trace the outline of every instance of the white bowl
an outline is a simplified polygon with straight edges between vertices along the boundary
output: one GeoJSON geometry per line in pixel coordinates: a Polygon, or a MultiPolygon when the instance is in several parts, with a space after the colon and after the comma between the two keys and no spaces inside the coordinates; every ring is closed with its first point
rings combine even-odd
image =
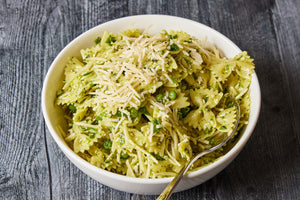
{"type": "MultiPolygon", "coordinates": [[[[163,29],[170,30],[182,30],[200,39],[207,37],[208,41],[214,44],[223,52],[226,57],[230,58],[241,52],[241,51],[235,44],[222,34],[200,23],[186,19],[172,16],[160,15],[141,15],[117,19],[100,25],[87,31],[79,36],[71,42],[60,52],[51,65],[44,82],[42,93],[42,107],[44,118],[52,136],[58,145],[68,158],[80,169],[89,176],[103,184],[115,189],[131,193],[148,194],[160,194],[171,180],[171,178],[152,179],[136,178],[128,177],[110,172],[96,167],[86,161],[73,152],[71,148],[65,142],[57,127],[59,125],[65,128],[66,124],[62,112],[54,103],[56,96],[56,91],[62,87],[63,73],[67,58],[73,56],[79,56],[80,49],[93,46],[95,38],[102,35],[105,30],[115,33],[131,28],[137,28],[144,29],[151,25],[150,33],[157,33],[163,29]]],[[[227,166],[239,153],[245,145],[253,131],[257,122],[260,110],[261,98],[259,83],[255,72],[252,78],[252,82],[250,88],[250,94],[252,102],[249,123],[243,132],[239,140],[233,148],[222,157],[211,164],[200,169],[185,176],[176,188],[176,192],[188,189],[200,184],[213,177],[227,166]]]]}

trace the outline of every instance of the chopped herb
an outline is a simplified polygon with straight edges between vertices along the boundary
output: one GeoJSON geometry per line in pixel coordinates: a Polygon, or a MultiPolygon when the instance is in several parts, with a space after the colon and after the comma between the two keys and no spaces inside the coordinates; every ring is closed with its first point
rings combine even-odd
{"type": "MultiPolygon", "coordinates": [[[[192,63],[189,59],[185,59],[186,63],[189,65],[193,64],[192,63]]],[[[196,79],[195,78],[195,80],[196,80],[196,79]]]]}
{"type": "Polygon", "coordinates": [[[220,130],[225,130],[226,128],[226,126],[222,126],[221,125],[220,130]]]}
{"type": "Polygon", "coordinates": [[[91,123],[94,125],[98,125],[100,123],[96,120],[91,123]]]}
{"type": "Polygon", "coordinates": [[[159,94],[164,94],[165,91],[164,88],[160,88],[159,94]]]}
{"type": "Polygon", "coordinates": [[[87,127],[87,129],[96,131],[97,133],[97,129],[92,127],[87,127]]]}
{"type": "Polygon", "coordinates": [[[91,81],[89,81],[89,83],[91,86],[92,87],[96,85],[97,84],[95,84],[91,81]]]}
{"type": "Polygon", "coordinates": [[[179,80],[175,77],[173,77],[173,83],[177,83],[178,81],[179,80]]]}
{"type": "Polygon", "coordinates": [[[192,75],[195,81],[196,80],[199,78],[197,76],[193,71],[192,75]]]}
{"type": "Polygon", "coordinates": [[[209,144],[213,145],[214,143],[214,138],[212,138],[209,140],[209,144]]]}
{"type": "Polygon", "coordinates": [[[161,130],[155,126],[161,124],[161,120],[159,119],[154,118],[152,122],[154,126],[154,133],[157,133],[161,130]]]}
{"type": "Polygon", "coordinates": [[[177,94],[176,91],[172,90],[173,91],[170,91],[169,95],[168,95],[170,100],[175,100],[177,98],[177,94]]]}
{"type": "Polygon", "coordinates": [[[87,99],[85,98],[79,102],[81,104],[87,99]]]}
{"type": "Polygon", "coordinates": [[[101,116],[96,116],[95,120],[100,121],[102,121],[104,116],[105,117],[106,117],[106,113],[104,112],[103,112],[99,115],[101,116]]]}
{"type": "Polygon", "coordinates": [[[195,88],[191,85],[187,87],[189,88],[187,89],[193,89],[195,88]]]}
{"type": "Polygon", "coordinates": [[[225,71],[228,71],[229,69],[229,65],[226,65],[225,67],[225,71]]]}
{"type": "Polygon", "coordinates": [[[183,118],[183,115],[181,111],[180,111],[178,112],[177,113],[179,121],[180,120],[183,118]]]}
{"type": "Polygon", "coordinates": [[[112,141],[108,140],[106,140],[105,142],[104,140],[103,148],[107,150],[110,150],[112,146],[112,141]]]}
{"type": "Polygon", "coordinates": [[[101,41],[101,37],[97,37],[94,41],[96,45],[100,43],[101,41]]]}
{"type": "Polygon", "coordinates": [[[95,133],[93,132],[92,133],[91,132],[89,136],[91,139],[95,138],[95,133]]]}
{"type": "Polygon", "coordinates": [[[129,156],[126,152],[125,154],[122,150],[120,157],[123,159],[127,159],[129,156]]]}
{"type": "Polygon", "coordinates": [[[99,115],[102,117],[106,117],[107,116],[106,112],[103,112],[99,115]]]}
{"type": "Polygon", "coordinates": [[[204,131],[205,136],[206,135],[209,134],[209,129],[207,127],[204,131]]]}
{"type": "Polygon", "coordinates": [[[183,83],[184,82],[179,82],[179,85],[175,88],[179,89],[182,89],[183,83]]]}
{"type": "Polygon", "coordinates": [[[186,108],[181,108],[179,112],[177,113],[179,114],[178,117],[180,119],[185,118],[188,114],[189,113],[191,108],[189,107],[184,107],[186,108]]]}
{"type": "Polygon", "coordinates": [[[243,55],[241,55],[236,59],[239,60],[241,59],[243,55]]]}
{"type": "Polygon", "coordinates": [[[131,118],[135,118],[138,117],[138,111],[134,108],[133,107],[130,111],[130,116],[131,118]]]}
{"type": "Polygon", "coordinates": [[[97,121],[101,120],[99,121],[102,121],[102,117],[98,116],[96,116],[95,120],[97,121]]]}
{"type": "Polygon", "coordinates": [[[58,97],[62,95],[63,94],[65,93],[63,92],[60,93],[56,95],[58,96],[55,97],[58,97]]]}
{"type": "Polygon", "coordinates": [[[142,114],[150,116],[150,114],[146,108],[147,107],[141,107],[139,110],[142,114]]]}
{"type": "Polygon", "coordinates": [[[106,160],[105,163],[111,165],[113,164],[113,161],[109,160],[106,160]]]}
{"type": "Polygon", "coordinates": [[[203,98],[205,102],[206,103],[208,99],[208,96],[206,96],[203,98]]]}
{"type": "Polygon", "coordinates": [[[156,118],[155,119],[154,117],[153,122],[155,125],[160,124],[161,124],[161,120],[156,118]]]}
{"type": "Polygon", "coordinates": [[[152,152],[151,155],[155,157],[156,159],[160,161],[164,161],[165,159],[158,155],[152,152]]]}
{"type": "Polygon", "coordinates": [[[191,43],[192,43],[192,39],[191,38],[188,40],[184,40],[184,42],[191,43]]]}
{"type": "Polygon", "coordinates": [[[116,114],[117,117],[122,117],[122,114],[119,110],[116,114]]]}
{"type": "Polygon", "coordinates": [[[114,38],[112,35],[109,35],[109,36],[105,42],[106,44],[107,42],[110,46],[113,44],[110,44],[116,42],[115,36],[114,38]]]}
{"type": "Polygon", "coordinates": [[[88,58],[90,57],[89,53],[84,59],[84,61],[88,58]]]}
{"type": "Polygon", "coordinates": [[[158,94],[157,96],[156,94],[156,99],[158,102],[163,103],[163,96],[164,98],[163,94],[158,94]]]}
{"type": "Polygon", "coordinates": [[[227,107],[232,107],[233,105],[233,103],[232,102],[228,102],[227,107]]]}
{"type": "Polygon", "coordinates": [[[91,72],[88,72],[82,75],[85,76],[86,76],[92,73],[94,71],[89,71],[91,72]]]}
{"type": "Polygon", "coordinates": [[[171,43],[170,50],[171,51],[178,51],[179,49],[179,48],[174,42],[172,45],[171,43]]]}
{"type": "Polygon", "coordinates": [[[171,36],[173,35],[168,35],[169,39],[176,39],[178,37],[176,33],[175,35],[171,36]]]}
{"type": "Polygon", "coordinates": [[[72,104],[71,104],[68,106],[70,110],[74,113],[76,112],[76,107],[72,104]]]}
{"type": "Polygon", "coordinates": [[[222,92],[221,88],[218,86],[218,93],[222,92]]]}
{"type": "Polygon", "coordinates": [[[157,62],[159,60],[156,59],[152,59],[152,62],[157,62]]]}

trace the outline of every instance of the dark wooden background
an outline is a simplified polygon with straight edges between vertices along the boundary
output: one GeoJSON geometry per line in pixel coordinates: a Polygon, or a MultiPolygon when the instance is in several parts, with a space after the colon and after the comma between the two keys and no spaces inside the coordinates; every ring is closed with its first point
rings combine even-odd
{"type": "Polygon", "coordinates": [[[260,81],[262,93],[262,106],[259,121],[251,138],[242,152],[226,169],[209,181],[192,189],[174,194],[171,199],[185,200],[208,199],[300,199],[300,89],[300,0],[259,0],[255,1],[245,0],[202,0],[180,0],[136,1],[130,0],[118,1],[102,0],[98,1],[78,0],[71,1],[59,0],[43,0],[39,1],[29,0],[0,0],[0,150],[0,199],[109,199],[154,200],[156,196],[137,195],[114,190],[91,179],[74,166],[58,148],[48,131],[41,112],[41,92],[43,80],[52,61],[65,45],[81,33],[101,23],[121,17],[140,14],[165,14],[185,17],[205,24],[225,34],[242,49],[248,51],[251,56],[255,58],[256,72],[260,81]]]}

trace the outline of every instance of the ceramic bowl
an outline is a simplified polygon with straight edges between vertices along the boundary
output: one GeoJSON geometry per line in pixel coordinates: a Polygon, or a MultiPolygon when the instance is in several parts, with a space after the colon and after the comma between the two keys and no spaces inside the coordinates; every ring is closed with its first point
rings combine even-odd
{"type": "MultiPolygon", "coordinates": [[[[57,126],[66,127],[66,123],[63,117],[62,111],[55,105],[56,91],[62,87],[63,73],[67,58],[73,56],[80,56],[80,49],[88,48],[94,45],[94,39],[100,35],[101,36],[106,29],[110,32],[117,33],[130,28],[137,28],[144,29],[151,25],[150,34],[155,34],[162,30],[182,30],[199,39],[205,39],[205,37],[213,44],[217,46],[226,57],[231,58],[242,51],[236,45],[222,34],[207,26],[197,22],[182,18],[172,16],[160,15],[140,15],[116,19],[97,26],[87,31],[76,38],[65,47],[53,61],[45,78],[42,93],[42,109],[46,124],[52,136],[59,147],[70,160],[73,163],[86,174],[101,183],[115,189],[131,193],[146,194],[159,194],[165,188],[172,178],[149,179],[128,177],[110,172],[96,167],[86,161],[73,152],[71,148],[65,142],[57,126]]],[[[254,130],[259,114],[261,101],[260,86],[256,75],[254,72],[250,89],[251,102],[252,100],[249,123],[244,129],[237,143],[223,156],[214,162],[196,171],[184,176],[183,180],[177,185],[176,191],[182,191],[198,185],[213,177],[226,167],[239,153],[243,148],[254,130]]]]}

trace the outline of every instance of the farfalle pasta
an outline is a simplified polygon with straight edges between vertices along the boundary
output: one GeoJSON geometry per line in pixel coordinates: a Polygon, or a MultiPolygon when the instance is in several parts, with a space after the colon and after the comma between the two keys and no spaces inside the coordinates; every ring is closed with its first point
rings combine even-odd
{"type": "MultiPolygon", "coordinates": [[[[57,93],[56,104],[65,109],[69,129],[63,134],[70,147],[80,156],[97,167],[126,176],[145,178],[160,178],[173,176],[180,170],[182,166],[196,154],[214,145],[214,141],[232,131],[236,120],[237,111],[233,105],[232,97],[239,101],[241,112],[239,131],[248,121],[251,103],[248,91],[254,67],[253,61],[245,51],[230,59],[222,57],[218,49],[206,41],[199,40],[182,31],[162,31],[154,36],[136,29],[131,29],[118,34],[113,34],[106,31],[102,36],[95,39],[95,46],[81,50],[81,58],[71,57],[65,67],[65,76],[63,87],[57,93]]],[[[189,170],[195,170],[214,161],[224,154],[222,148],[201,158],[189,170]]]]}

